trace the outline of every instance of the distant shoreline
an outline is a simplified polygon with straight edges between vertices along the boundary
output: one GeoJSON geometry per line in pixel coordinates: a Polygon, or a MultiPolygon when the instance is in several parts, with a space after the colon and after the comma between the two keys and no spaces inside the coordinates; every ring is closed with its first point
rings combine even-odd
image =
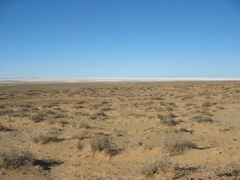
{"type": "Polygon", "coordinates": [[[161,82],[165,81],[169,82],[176,81],[240,81],[240,78],[0,78],[0,85],[9,84],[19,84],[38,83],[42,84],[55,83],[87,83],[106,82],[161,82]]]}

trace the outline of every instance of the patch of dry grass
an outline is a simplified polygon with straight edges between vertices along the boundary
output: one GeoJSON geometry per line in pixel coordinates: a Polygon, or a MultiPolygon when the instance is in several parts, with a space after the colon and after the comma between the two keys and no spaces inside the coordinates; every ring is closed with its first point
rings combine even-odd
{"type": "Polygon", "coordinates": [[[9,128],[5,126],[0,124],[0,131],[4,131],[3,132],[11,130],[9,128]]]}
{"type": "Polygon", "coordinates": [[[212,118],[205,116],[195,116],[194,115],[193,120],[199,123],[209,123],[213,122],[212,118]]]}
{"type": "Polygon", "coordinates": [[[218,176],[222,178],[225,177],[239,177],[240,175],[240,163],[238,162],[233,162],[229,163],[220,163],[216,165],[215,164],[215,168],[213,168],[213,172],[218,176]]]}
{"type": "Polygon", "coordinates": [[[4,110],[0,110],[0,116],[7,115],[14,113],[14,111],[10,109],[2,109],[4,110]]]}
{"type": "Polygon", "coordinates": [[[21,166],[23,166],[32,165],[34,162],[34,158],[32,154],[28,151],[23,151],[19,152],[15,151],[15,152],[8,153],[4,153],[0,154],[1,163],[0,166],[3,168],[7,169],[11,169],[11,168],[15,169],[21,166]]]}
{"type": "Polygon", "coordinates": [[[36,123],[43,121],[44,121],[46,116],[45,113],[39,113],[34,115],[31,117],[31,121],[32,120],[36,123]]]}
{"type": "Polygon", "coordinates": [[[39,143],[40,142],[42,144],[46,144],[52,142],[59,142],[63,140],[64,139],[60,139],[56,136],[52,135],[52,136],[45,135],[41,135],[37,137],[36,137],[33,139],[35,143],[39,143]]]}
{"type": "Polygon", "coordinates": [[[77,148],[78,150],[82,150],[83,148],[83,144],[80,142],[77,143],[77,148]]]}
{"type": "Polygon", "coordinates": [[[97,151],[99,152],[104,151],[105,153],[106,154],[110,156],[114,156],[120,153],[122,149],[115,147],[114,143],[111,142],[109,137],[105,135],[100,135],[102,136],[97,136],[93,138],[90,145],[91,145],[91,148],[93,152],[97,152],[97,151]]]}
{"type": "Polygon", "coordinates": [[[160,119],[160,123],[168,126],[174,126],[178,124],[180,124],[178,123],[180,122],[173,119],[177,117],[175,114],[171,113],[167,114],[162,114],[164,115],[160,114],[156,116],[160,119]]]}
{"type": "Polygon", "coordinates": [[[178,134],[170,134],[166,136],[165,136],[162,142],[162,146],[171,156],[180,154],[184,152],[185,150],[190,149],[197,148],[197,145],[194,143],[184,138],[182,135],[178,134]]]}
{"type": "Polygon", "coordinates": [[[147,161],[149,162],[142,163],[142,165],[140,169],[141,174],[142,174],[147,177],[153,176],[153,175],[158,173],[165,174],[169,172],[174,172],[175,168],[176,170],[177,165],[172,162],[171,160],[164,156],[157,158],[153,160],[147,161]]]}

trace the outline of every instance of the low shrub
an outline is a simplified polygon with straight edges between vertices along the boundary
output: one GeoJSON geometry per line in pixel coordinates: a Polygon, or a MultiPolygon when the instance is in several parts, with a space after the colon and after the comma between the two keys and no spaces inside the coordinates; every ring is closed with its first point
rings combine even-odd
{"type": "Polygon", "coordinates": [[[43,113],[39,113],[34,115],[30,118],[35,122],[39,122],[44,121],[45,117],[45,114],[43,113]]]}
{"type": "Polygon", "coordinates": [[[108,148],[109,144],[109,140],[107,136],[98,136],[94,138],[93,138],[91,142],[91,148],[93,152],[99,151],[103,151],[104,149],[108,148]]]}
{"type": "Polygon", "coordinates": [[[160,123],[168,126],[174,126],[180,123],[179,122],[179,121],[174,120],[175,117],[178,117],[172,113],[168,113],[170,114],[163,114],[165,115],[160,114],[156,116],[160,119],[160,123]]]}
{"type": "Polygon", "coordinates": [[[192,118],[194,119],[193,120],[198,122],[199,123],[212,122],[213,122],[212,118],[203,116],[196,116],[192,118]]]}
{"type": "Polygon", "coordinates": [[[32,165],[34,162],[35,161],[33,156],[30,152],[26,151],[21,151],[23,152],[13,152],[8,154],[6,153],[2,153],[0,156],[1,162],[0,166],[6,169],[11,169],[11,168],[15,169],[21,166],[23,166],[32,165]]]}
{"type": "Polygon", "coordinates": [[[103,136],[98,136],[94,138],[93,139],[91,142],[91,148],[93,152],[99,151],[98,152],[104,151],[105,153],[106,154],[110,156],[111,157],[116,155],[120,153],[121,151],[122,150],[116,147],[115,146],[111,141],[110,143],[110,140],[108,136],[102,135],[103,136]]]}
{"type": "Polygon", "coordinates": [[[197,146],[196,144],[188,140],[183,138],[181,135],[177,134],[170,134],[163,139],[162,144],[163,148],[171,155],[175,155],[180,154],[186,150],[189,149],[196,148],[197,146]]]}
{"type": "Polygon", "coordinates": [[[161,173],[174,172],[175,168],[176,170],[176,165],[171,162],[173,161],[171,161],[164,156],[161,157],[156,159],[152,161],[143,163],[141,168],[140,170],[141,174],[142,174],[147,177],[151,176],[157,173],[161,173]]]}
{"type": "Polygon", "coordinates": [[[77,149],[82,150],[83,149],[83,145],[80,141],[77,145],[77,149]]]}
{"type": "Polygon", "coordinates": [[[47,136],[41,135],[38,137],[34,138],[34,142],[36,143],[40,142],[42,144],[46,144],[50,142],[59,142],[63,140],[61,139],[60,139],[56,136],[47,136]]]}
{"type": "Polygon", "coordinates": [[[217,165],[216,166],[213,170],[214,174],[220,177],[239,177],[240,175],[240,166],[239,162],[232,162],[230,163],[220,163],[217,165]]]}
{"type": "Polygon", "coordinates": [[[4,131],[9,131],[9,127],[8,129],[7,127],[0,124],[0,131],[6,132],[4,131]]]}
{"type": "Polygon", "coordinates": [[[4,110],[0,110],[0,116],[10,114],[11,114],[15,111],[8,109],[2,109],[4,110]]]}

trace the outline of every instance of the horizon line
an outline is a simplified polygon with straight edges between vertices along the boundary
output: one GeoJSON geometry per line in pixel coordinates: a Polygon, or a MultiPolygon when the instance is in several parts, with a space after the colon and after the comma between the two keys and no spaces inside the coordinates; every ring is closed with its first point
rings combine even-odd
{"type": "Polygon", "coordinates": [[[186,78],[180,77],[173,77],[151,78],[147,77],[143,78],[139,77],[131,78],[126,77],[120,78],[122,77],[117,78],[97,77],[95,78],[0,78],[0,85],[15,84],[24,84],[41,83],[45,84],[52,83],[82,83],[111,82],[160,82],[189,81],[240,81],[240,78],[227,78],[199,77],[184,77],[186,78]]]}

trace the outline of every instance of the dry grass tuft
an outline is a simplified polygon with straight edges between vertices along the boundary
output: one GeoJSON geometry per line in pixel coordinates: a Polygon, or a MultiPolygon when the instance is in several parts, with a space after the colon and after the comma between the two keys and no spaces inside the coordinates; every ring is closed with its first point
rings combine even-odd
{"type": "Polygon", "coordinates": [[[37,123],[38,122],[44,121],[45,117],[45,114],[43,113],[39,113],[34,115],[31,117],[32,120],[37,123]]]}
{"type": "Polygon", "coordinates": [[[239,177],[240,175],[240,166],[239,162],[232,162],[230,163],[222,163],[221,165],[221,163],[217,165],[217,167],[213,169],[214,174],[220,177],[239,177]]]}
{"type": "Polygon", "coordinates": [[[3,109],[5,110],[0,110],[0,116],[4,115],[8,115],[13,113],[15,111],[8,109],[3,109]]]}
{"type": "Polygon", "coordinates": [[[178,117],[176,115],[172,113],[167,113],[169,114],[162,114],[164,115],[160,114],[156,116],[161,120],[166,119],[172,119],[178,117]]]}
{"type": "Polygon", "coordinates": [[[6,132],[4,131],[9,131],[10,129],[5,126],[4,126],[0,124],[0,131],[6,132]]]}
{"type": "Polygon", "coordinates": [[[29,110],[29,108],[27,107],[23,107],[18,111],[22,113],[30,111],[29,110]]]}
{"type": "Polygon", "coordinates": [[[162,142],[162,146],[171,156],[180,154],[186,150],[188,149],[197,148],[197,145],[194,143],[182,137],[181,135],[177,134],[170,134],[164,138],[162,142]]]}
{"type": "Polygon", "coordinates": [[[6,153],[2,153],[0,156],[1,162],[0,166],[6,169],[15,169],[21,166],[23,166],[32,165],[34,162],[35,161],[33,156],[30,152],[26,151],[21,151],[23,152],[13,152],[8,154],[6,153]]]}
{"type": "Polygon", "coordinates": [[[162,115],[160,114],[156,116],[160,119],[160,123],[168,126],[174,126],[180,123],[179,122],[179,121],[174,120],[175,117],[178,117],[172,113],[168,113],[170,114],[166,114],[162,115]]]}
{"type": "Polygon", "coordinates": [[[111,157],[114,156],[118,155],[122,150],[123,149],[116,148],[112,146],[109,146],[109,147],[105,149],[105,153],[111,157]]]}
{"type": "Polygon", "coordinates": [[[56,113],[56,112],[51,110],[47,110],[46,109],[45,114],[50,115],[55,115],[56,113]]]}
{"type": "Polygon", "coordinates": [[[185,128],[181,128],[177,130],[175,130],[176,133],[187,132],[191,134],[193,134],[193,131],[192,130],[188,130],[185,128]]]}
{"type": "Polygon", "coordinates": [[[148,162],[143,163],[141,168],[140,169],[141,174],[142,174],[147,177],[152,176],[157,173],[162,173],[164,174],[168,172],[174,172],[175,168],[176,170],[176,165],[171,162],[173,161],[171,161],[164,156],[159,158],[158,158],[155,160],[148,162]]]}
{"type": "Polygon", "coordinates": [[[177,121],[173,119],[164,119],[166,120],[162,120],[160,121],[162,125],[163,124],[169,126],[174,126],[180,123],[178,122],[180,121],[177,121]]]}
{"type": "Polygon", "coordinates": [[[86,102],[82,100],[80,101],[78,101],[77,104],[84,104],[86,102]]]}
{"type": "Polygon", "coordinates": [[[34,138],[34,142],[36,143],[40,142],[42,144],[46,144],[52,142],[59,142],[63,140],[64,139],[60,139],[56,136],[45,136],[47,135],[43,136],[45,135],[41,135],[38,137],[34,138]]]}
{"type": "Polygon", "coordinates": [[[213,105],[216,105],[218,103],[211,102],[205,101],[207,102],[202,103],[202,107],[209,107],[213,105]]]}
{"type": "Polygon", "coordinates": [[[82,150],[83,149],[83,145],[80,141],[77,145],[77,149],[82,150]]]}
{"type": "Polygon", "coordinates": [[[198,122],[199,123],[204,123],[208,122],[209,123],[213,122],[212,118],[203,116],[196,116],[192,118],[194,119],[193,120],[198,122]]]}
{"type": "Polygon", "coordinates": [[[94,120],[104,120],[108,119],[108,117],[105,113],[101,112],[97,113],[96,113],[91,116],[91,119],[94,120]]]}
{"type": "Polygon", "coordinates": [[[106,136],[95,136],[97,137],[93,138],[90,145],[91,145],[91,148],[93,152],[99,151],[103,151],[105,149],[109,146],[109,138],[106,136]]]}
{"type": "Polygon", "coordinates": [[[110,141],[109,137],[105,135],[101,135],[103,136],[96,136],[96,137],[92,139],[91,144],[91,148],[93,152],[98,152],[96,151],[100,152],[104,150],[105,153],[111,157],[112,156],[114,156],[120,153],[121,151],[121,149],[115,147],[113,143],[111,142],[110,141]]]}

